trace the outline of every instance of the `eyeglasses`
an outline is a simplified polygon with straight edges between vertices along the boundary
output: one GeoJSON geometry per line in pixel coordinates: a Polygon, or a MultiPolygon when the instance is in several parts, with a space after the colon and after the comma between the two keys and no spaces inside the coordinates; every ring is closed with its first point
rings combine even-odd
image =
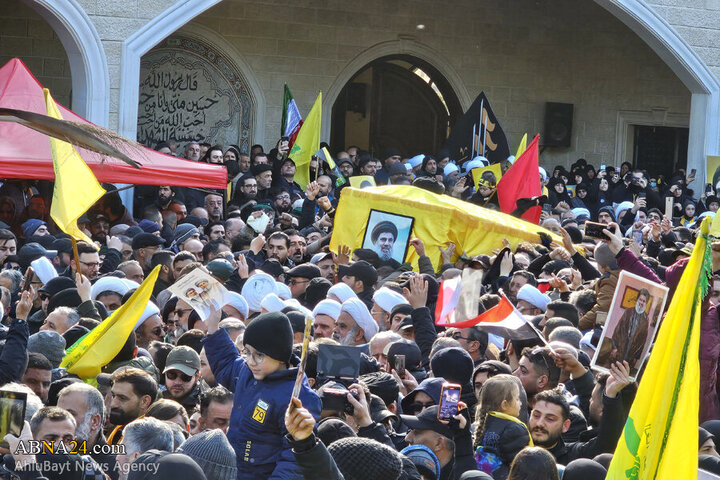
{"type": "Polygon", "coordinates": [[[248,360],[252,360],[254,364],[259,364],[263,362],[265,360],[266,356],[265,354],[259,352],[253,353],[246,349],[242,349],[244,350],[241,352],[244,357],[246,357],[246,361],[248,360]]]}
{"type": "Polygon", "coordinates": [[[182,382],[187,383],[191,381],[193,377],[187,375],[181,372],[173,371],[169,371],[165,373],[165,374],[168,380],[176,380],[179,376],[182,381],[182,382]]]}
{"type": "Polygon", "coordinates": [[[41,292],[37,294],[41,301],[43,301],[47,300],[51,297],[47,293],[41,292]]]}
{"type": "Polygon", "coordinates": [[[100,262],[86,262],[80,261],[80,263],[87,266],[91,268],[99,268],[101,264],[100,262]]]}
{"type": "Polygon", "coordinates": [[[467,340],[471,340],[470,337],[463,337],[461,332],[456,332],[450,337],[456,340],[461,340],[459,339],[467,340]]]}
{"type": "Polygon", "coordinates": [[[289,200],[290,198],[290,196],[288,195],[281,195],[274,198],[277,200],[289,200]]]}
{"type": "Polygon", "coordinates": [[[414,414],[421,413],[424,409],[429,408],[435,405],[436,404],[432,402],[426,403],[414,402],[409,405],[409,413],[414,414]]]}
{"type": "Polygon", "coordinates": [[[299,280],[291,279],[289,283],[289,284],[293,286],[302,284],[310,282],[308,281],[310,280],[305,280],[301,281],[299,280]]]}

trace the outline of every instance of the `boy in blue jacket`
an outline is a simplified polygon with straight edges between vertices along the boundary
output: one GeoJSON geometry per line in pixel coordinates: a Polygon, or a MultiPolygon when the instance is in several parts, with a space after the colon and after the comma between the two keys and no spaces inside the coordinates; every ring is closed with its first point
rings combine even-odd
{"type": "MultiPolygon", "coordinates": [[[[203,341],[208,361],[217,381],[234,393],[234,404],[227,436],[236,453],[239,479],[302,479],[303,476],[285,436],[286,432],[284,420],[285,413],[290,401],[298,369],[290,365],[299,363],[297,357],[292,354],[293,332],[288,318],[278,311],[259,315],[248,326],[244,335],[244,349],[242,357],[225,330],[217,327],[219,315],[214,313],[208,320],[208,335],[203,341]]],[[[304,407],[318,419],[321,411],[321,401],[304,377],[299,397],[304,407]]]]}

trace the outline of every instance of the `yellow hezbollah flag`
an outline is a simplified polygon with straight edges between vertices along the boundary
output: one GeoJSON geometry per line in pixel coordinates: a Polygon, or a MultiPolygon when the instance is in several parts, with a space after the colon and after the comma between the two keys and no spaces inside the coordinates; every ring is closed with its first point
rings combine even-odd
{"type": "MultiPolygon", "coordinates": [[[[494,249],[503,249],[503,238],[507,239],[514,249],[521,241],[538,242],[538,231],[551,236],[555,242],[562,244],[560,237],[539,226],[500,212],[488,209],[445,195],[438,195],[417,187],[396,185],[390,186],[369,187],[361,189],[347,187],[343,189],[335,217],[333,233],[329,248],[336,253],[339,245],[346,245],[354,249],[362,247],[371,210],[390,213],[414,218],[410,238],[416,237],[424,241],[426,253],[437,270],[441,261],[439,247],[446,248],[448,241],[456,244],[455,258],[464,252],[469,256],[492,253],[494,249]]],[[[413,248],[409,248],[405,261],[417,264],[417,256],[413,248]]],[[[410,239],[398,238],[396,242],[406,242],[410,239]]]]}
{"type": "Polygon", "coordinates": [[[502,166],[499,162],[485,167],[474,168],[471,170],[474,184],[476,190],[479,186],[479,182],[482,176],[485,171],[490,171],[494,174],[496,179],[496,184],[502,177],[502,166]]]}
{"type": "Polygon", "coordinates": [[[699,341],[703,299],[708,289],[711,270],[711,254],[708,239],[709,221],[706,217],[701,226],[701,234],[698,238],[691,257],[680,280],[665,318],[662,323],[626,423],[609,468],[606,478],[610,480],[630,479],[637,480],[672,480],[697,478],[698,463],[699,367],[699,341]]]}
{"type": "MultiPolygon", "coordinates": [[[[55,183],[50,215],[60,229],[64,232],[77,240],[84,241],[92,245],[94,243],[78,227],[76,221],[82,215],[105,193],[90,169],[70,143],[51,137],[50,141],[55,177],[55,183]]],[[[43,89],[48,116],[57,119],[63,119],[48,89],[43,89]]]]}
{"type": "Polygon", "coordinates": [[[124,304],[109,317],[87,334],[81,338],[67,350],[60,367],[66,368],[69,373],[73,373],[84,379],[93,379],[101,372],[101,368],[108,364],[120,351],[147,305],[151,295],[161,267],[158,265],[124,304]]]}
{"type": "Polygon", "coordinates": [[[313,155],[319,150],[320,139],[322,108],[322,93],[320,92],[317,97],[315,102],[299,131],[295,142],[289,154],[296,166],[296,173],[294,177],[295,182],[304,190],[311,181],[309,170],[311,160],[313,155]]]}
{"type": "Polygon", "coordinates": [[[523,154],[527,147],[527,133],[525,133],[522,138],[519,144],[515,157],[517,159],[523,154]]]}

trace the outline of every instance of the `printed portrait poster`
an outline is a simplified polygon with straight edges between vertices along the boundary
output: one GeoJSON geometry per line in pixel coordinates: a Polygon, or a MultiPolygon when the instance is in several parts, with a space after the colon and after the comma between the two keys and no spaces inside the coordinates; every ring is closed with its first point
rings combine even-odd
{"type": "Polygon", "coordinates": [[[630,366],[630,377],[635,378],[642,366],[656,334],[668,294],[668,288],[626,271],[621,271],[602,334],[590,366],[602,371],[608,371],[612,363],[625,360],[630,366]]]}
{"type": "Polygon", "coordinates": [[[363,239],[362,248],[375,251],[378,255],[381,261],[385,262],[391,259],[395,260],[400,263],[404,263],[415,218],[372,209],[370,212],[367,222],[366,232],[363,239]]]}
{"type": "Polygon", "coordinates": [[[227,289],[217,280],[209,274],[198,268],[196,268],[176,282],[168,289],[172,294],[183,300],[187,303],[199,314],[202,319],[207,319],[211,312],[211,306],[218,310],[228,303],[229,297],[227,289]]]}

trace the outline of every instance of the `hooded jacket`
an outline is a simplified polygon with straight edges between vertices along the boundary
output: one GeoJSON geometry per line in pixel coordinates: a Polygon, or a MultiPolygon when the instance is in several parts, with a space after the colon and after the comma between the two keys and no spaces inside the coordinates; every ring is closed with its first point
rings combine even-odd
{"type": "MultiPolygon", "coordinates": [[[[303,475],[286,437],[287,432],[284,421],[285,412],[289,403],[297,374],[297,368],[281,370],[269,375],[262,380],[256,380],[225,330],[220,330],[206,337],[203,341],[209,364],[218,382],[234,393],[234,403],[227,436],[237,455],[238,479],[302,479],[303,475]]],[[[319,397],[310,387],[305,377],[299,395],[304,408],[310,411],[316,420],[320,418],[321,402],[319,397]]]]}

